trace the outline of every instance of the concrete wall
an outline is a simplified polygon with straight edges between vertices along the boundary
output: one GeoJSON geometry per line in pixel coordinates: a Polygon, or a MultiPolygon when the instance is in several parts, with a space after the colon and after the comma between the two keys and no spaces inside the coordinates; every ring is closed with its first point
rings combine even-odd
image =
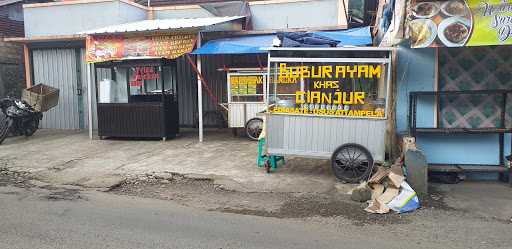
{"type": "MultiPolygon", "coordinates": [[[[257,2],[250,3],[250,7],[252,15],[253,30],[268,30],[292,28],[323,27],[336,26],[338,18],[338,0],[315,0],[313,1],[303,1],[284,3],[261,4],[257,2]]],[[[211,13],[197,6],[196,7],[159,10],[155,10],[155,18],[159,19],[174,18],[185,18],[208,17],[214,16],[211,13]]]]}
{"type": "Polygon", "coordinates": [[[215,16],[206,10],[199,7],[195,7],[197,8],[177,9],[158,10],[154,12],[155,18],[156,19],[168,19],[187,18],[193,18],[210,17],[215,16]]]}
{"type": "Polygon", "coordinates": [[[0,54],[3,56],[0,56],[0,98],[4,97],[8,94],[12,94],[18,97],[21,93],[21,89],[25,87],[24,72],[24,68],[22,55],[23,53],[22,46],[16,44],[0,41],[0,54]]]}
{"type": "Polygon", "coordinates": [[[82,4],[55,5],[46,7],[24,7],[25,31],[26,37],[54,35],[70,35],[80,32],[107,26],[146,19],[146,10],[118,1],[101,2],[82,4]]]}
{"type": "MultiPolygon", "coordinates": [[[[25,33],[27,37],[51,35],[70,35],[80,32],[112,25],[147,19],[146,10],[120,1],[111,1],[75,4],[53,5],[42,7],[24,7],[25,33]]],[[[332,27],[338,25],[338,0],[312,0],[310,1],[299,1],[284,3],[268,3],[254,2],[250,5],[254,30],[268,30],[292,28],[327,27],[332,27]]],[[[210,17],[214,15],[196,5],[177,7],[171,9],[158,9],[153,12],[156,19],[210,17]]]]}
{"type": "Polygon", "coordinates": [[[338,11],[338,0],[317,0],[315,1],[267,4],[253,4],[250,6],[252,15],[253,29],[258,30],[281,29],[292,28],[324,27],[337,25],[338,11]]]}
{"type": "MultiPolygon", "coordinates": [[[[425,154],[429,163],[470,164],[499,164],[499,155],[498,135],[480,135],[458,134],[454,135],[438,134],[417,134],[417,145],[425,154]]],[[[412,91],[432,91],[436,90],[435,73],[436,54],[435,49],[411,49],[409,44],[402,44],[398,49],[398,59],[397,82],[398,89],[397,112],[397,132],[401,134],[407,134],[408,126],[407,122],[409,94],[412,91]]],[[[427,127],[434,127],[435,123],[435,103],[433,97],[426,97],[418,100],[417,122],[418,126],[427,127]]],[[[510,151],[510,136],[505,136],[505,155],[508,155],[510,151]]]]}

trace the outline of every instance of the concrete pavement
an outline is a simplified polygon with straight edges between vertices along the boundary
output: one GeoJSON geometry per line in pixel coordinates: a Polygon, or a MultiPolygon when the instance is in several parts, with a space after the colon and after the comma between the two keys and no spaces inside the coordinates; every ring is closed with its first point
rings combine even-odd
{"type": "MultiPolygon", "coordinates": [[[[212,130],[206,132],[204,144],[198,143],[195,131],[184,131],[179,138],[166,141],[114,140],[90,140],[85,132],[40,130],[33,137],[27,138],[22,137],[8,138],[0,147],[0,167],[6,167],[11,170],[31,172],[41,181],[59,185],[77,185],[96,188],[106,188],[115,185],[127,177],[148,174],[165,174],[176,173],[194,177],[214,179],[215,183],[227,189],[251,192],[325,192],[333,189],[337,181],[333,175],[328,161],[288,158],[287,165],[276,172],[269,175],[261,168],[256,167],[257,143],[242,137],[234,137],[228,130],[212,130]]],[[[351,189],[351,185],[341,186],[343,192],[351,189]]]]}

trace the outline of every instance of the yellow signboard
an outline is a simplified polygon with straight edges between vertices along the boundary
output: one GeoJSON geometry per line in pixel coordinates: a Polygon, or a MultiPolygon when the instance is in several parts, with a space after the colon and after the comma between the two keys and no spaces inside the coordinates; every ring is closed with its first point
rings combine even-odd
{"type": "MultiPolygon", "coordinates": [[[[303,114],[338,116],[369,117],[385,117],[384,105],[378,106],[374,105],[378,97],[368,95],[372,88],[377,92],[380,84],[384,84],[382,64],[353,64],[349,65],[335,64],[290,66],[286,63],[280,63],[275,67],[278,69],[276,77],[276,89],[280,89],[279,85],[286,86],[282,88],[289,91],[291,85],[294,89],[294,99],[288,99],[289,103],[293,100],[294,106],[287,105],[281,106],[279,102],[269,110],[274,113],[303,114]]],[[[284,95],[277,90],[278,97],[290,95],[291,91],[284,95]]]]}
{"type": "Polygon", "coordinates": [[[235,96],[242,95],[253,95],[257,94],[258,85],[262,85],[264,81],[264,74],[233,74],[229,76],[229,81],[230,85],[231,95],[235,96]]]}

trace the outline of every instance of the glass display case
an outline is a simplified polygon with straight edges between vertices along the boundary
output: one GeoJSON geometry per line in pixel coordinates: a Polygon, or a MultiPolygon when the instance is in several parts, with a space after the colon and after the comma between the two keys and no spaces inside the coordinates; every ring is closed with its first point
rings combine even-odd
{"type": "Polygon", "coordinates": [[[175,61],[162,59],[153,59],[149,60],[132,60],[113,62],[95,63],[98,104],[97,108],[98,118],[98,134],[100,138],[111,137],[156,138],[164,139],[175,137],[179,130],[179,119],[177,93],[177,74],[175,61]],[[110,72],[101,74],[99,70],[110,72]]]}

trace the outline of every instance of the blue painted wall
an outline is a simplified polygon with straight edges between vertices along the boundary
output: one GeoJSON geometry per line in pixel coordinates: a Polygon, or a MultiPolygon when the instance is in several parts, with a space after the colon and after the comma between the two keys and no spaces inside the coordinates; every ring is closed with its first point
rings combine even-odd
{"type": "MultiPolygon", "coordinates": [[[[433,91],[435,78],[435,49],[411,49],[409,44],[403,44],[397,47],[398,56],[397,77],[397,86],[398,90],[397,103],[397,132],[400,134],[406,134],[408,130],[408,109],[409,93],[413,91],[433,91]]],[[[425,97],[418,100],[418,107],[417,120],[418,126],[431,127],[434,123],[435,110],[434,103],[434,99],[430,97],[425,97]]]]}
{"type": "MultiPolygon", "coordinates": [[[[499,151],[498,135],[479,135],[459,134],[455,135],[437,134],[417,134],[417,145],[425,154],[429,163],[472,164],[499,164],[499,159],[498,155],[499,151]]],[[[426,48],[424,49],[411,49],[409,43],[404,43],[397,47],[398,56],[397,81],[398,94],[397,103],[397,132],[402,135],[407,134],[408,126],[408,109],[409,93],[412,91],[435,91],[435,72],[436,54],[435,49],[426,48]]],[[[417,122],[418,126],[427,127],[434,127],[435,123],[435,103],[433,97],[425,97],[418,100],[417,122]]],[[[505,155],[510,154],[510,136],[505,136],[505,155]]]]}

